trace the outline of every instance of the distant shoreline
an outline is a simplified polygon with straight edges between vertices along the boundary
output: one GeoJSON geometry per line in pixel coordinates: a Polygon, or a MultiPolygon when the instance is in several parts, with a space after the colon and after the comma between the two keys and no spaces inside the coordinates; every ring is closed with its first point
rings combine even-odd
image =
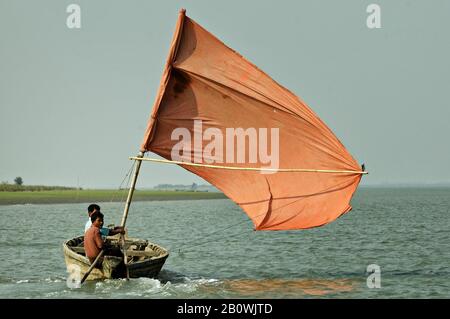
{"type": "MultiPolygon", "coordinates": [[[[49,191],[28,191],[0,192],[0,205],[35,204],[50,204],[73,203],[117,202],[125,202],[128,190],[53,190],[49,191]]],[[[136,190],[133,197],[133,201],[157,201],[180,200],[220,199],[228,198],[223,193],[217,192],[172,191],[136,190]]]]}
{"type": "MultiPolygon", "coordinates": [[[[104,189],[105,190],[97,189],[59,189],[57,190],[31,191],[0,191],[0,206],[4,205],[37,204],[91,203],[102,202],[125,202],[128,193],[127,189],[120,190],[104,189]]],[[[161,201],[184,200],[224,199],[227,198],[222,192],[216,192],[177,190],[144,190],[136,190],[133,197],[133,201],[161,201]]],[[[368,185],[361,185],[358,191],[371,190],[402,189],[406,190],[411,189],[450,189],[450,185],[368,185]]]]}

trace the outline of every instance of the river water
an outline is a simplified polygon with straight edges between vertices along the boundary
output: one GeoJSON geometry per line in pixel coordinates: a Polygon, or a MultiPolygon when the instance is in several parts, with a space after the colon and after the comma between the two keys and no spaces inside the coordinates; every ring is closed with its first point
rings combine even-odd
{"type": "MultiPolygon", "coordinates": [[[[82,234],[87,217],[85,204],[23,205],[0,206],[0,298],[450,298],[450,188],[360,188],[352,201],[353,210],[336,221],[323,227],[300,231],[253,232],[253,224],[237,205],[226,199],[210,200],[133,202],[127,225],[130,236],[147,239],[169,249],[170,255],[157,279],[142,278],[127,280],[109,280],[85,283],[80,289],[69,288],[66,283],[67,275],[62,250],[63,241],[82,234]],[[379,269],[375,274],[366,270],[370,264],[370,270],[379,269]]],[[[99,203],[105,216],[105,224],[119,224],[123,207],[121,203],[99,203]]]]}

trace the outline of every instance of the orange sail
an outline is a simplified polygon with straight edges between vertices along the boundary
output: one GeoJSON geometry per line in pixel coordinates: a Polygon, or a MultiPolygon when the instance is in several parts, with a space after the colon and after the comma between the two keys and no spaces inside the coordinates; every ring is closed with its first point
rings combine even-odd
{"type": "Polygon", "coordinates": [[[181,166],[213,184],[244,210],[253,222],[256,230],[278,230],[303,229],[325,225],[351,210],[350,201],[361,179],[361,168],[332,132],[304,102],[191,19],[182,10],[179,15],[174,36],[155,103],[141,147],[142,152],[151,151],[169,160],[174,160],[174,149],[183,162],[215,165],[227,167],[258,168],[263,170],[242,170],[220,169],[202,166],[181,166]],[[259,149],[261,141],[266,142],[266,150],[259,149]],[[244,138],[239,139],[237,132],[244,133],[244,138]],[[286,173],[283,169],[293,169],[286,173]]]}

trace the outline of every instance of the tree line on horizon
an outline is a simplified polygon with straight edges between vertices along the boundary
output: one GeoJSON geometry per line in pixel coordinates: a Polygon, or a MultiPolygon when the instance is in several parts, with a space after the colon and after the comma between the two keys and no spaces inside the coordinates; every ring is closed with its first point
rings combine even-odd
{"type": "MultiPolygon", "coordinates": [[[[25,185],[24,186],[22,177],[19,176],[14,179],[14,184],[11,184],[6,181],[1,182],[0,187],[0,191],[12,192],[19,191],[40,191],[61,190],[75,190],[78,188],[71,187],[55,186],[33,185],[25,185]]],[[[83,188],[79,188],[80,190],[83,188]]]]}

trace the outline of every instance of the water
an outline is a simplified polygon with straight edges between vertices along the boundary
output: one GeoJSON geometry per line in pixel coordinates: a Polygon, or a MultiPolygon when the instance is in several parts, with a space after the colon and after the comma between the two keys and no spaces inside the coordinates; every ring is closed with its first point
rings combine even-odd
{"type": "MultiPolygon", "coordinates": [[[[67,276],[61,247],[63,241],[81,234],[87,217],[85,204],[27,205],[0,206],[0,298],[393,298],[450,298],[449,208],[450,204],[450,188],[395,189],[371,188],[360,188],[352,201],[354,210],[328,225],[306,231],[254,232],[252,224],[238,206],[228,200],[133,202],[127,226],[131,236],[148,239],[169,249],[170,254],[158,279],[107,280],[87,283],[80,289],[69,289],[66,283],[67,276]],[[369,289],[367,285],[367,267],[372,263],[381,268],[381,288],[369,289]]],[[[123,205],[119,203],[100,203],[105,214],[105,224],[119,223],[123,205]]]]}

